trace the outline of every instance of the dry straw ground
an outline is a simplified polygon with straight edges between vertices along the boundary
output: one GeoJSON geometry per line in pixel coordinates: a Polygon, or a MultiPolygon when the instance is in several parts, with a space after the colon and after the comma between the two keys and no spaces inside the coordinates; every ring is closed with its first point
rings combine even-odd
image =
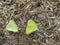
{"type": "Polygon", "coordinates": [[[60,0],[0,0],[0,45],[60,45],[60,0]],[[37,24],[39,31],[37,31],[30,35],[27,35],[24,33],[26,28],[27,22],[30,18],[31,19],[34,20],[37,24]],[[6,31],[5,26],[6,28],[6,26],[9,21],[10,20],[13,19],[16,23],[19,28],[19,32],[17,33],[6,31]]]}

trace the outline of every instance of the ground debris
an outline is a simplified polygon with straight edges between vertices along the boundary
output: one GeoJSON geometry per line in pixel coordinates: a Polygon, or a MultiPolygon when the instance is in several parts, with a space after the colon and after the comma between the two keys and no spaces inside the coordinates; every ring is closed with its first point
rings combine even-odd
{"type": "Polygon", "coordinates": [[[0,45],[60,45],[60,0],[0,0],[0,45]],[[38,31],[35,32],[30,35],[27,35],[24,33],[27,25],[27,21],[30,19],[34,20],[37,24],[38,28],[38,31]],[[16,33],[7,31],[6,30],[5,28],[7,24],[9,21],[10,20],[13,19],[16,23],[19,28],[19,32],[16,33]]]}

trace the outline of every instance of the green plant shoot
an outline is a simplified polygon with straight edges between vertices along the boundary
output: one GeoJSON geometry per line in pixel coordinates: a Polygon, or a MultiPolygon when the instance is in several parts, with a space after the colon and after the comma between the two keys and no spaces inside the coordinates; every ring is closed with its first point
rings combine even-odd
{"type": "Polygon", "coordinates": [[[14,20],[10,20],[6,27],[6,30],[14,32],[18,32],[18,28],[14,20]]]}
{"type": "Polygon", "coordinates": [[[37,25],[34,21],[30,19],[31,20],[28,20],[27,28],[26,29],[25,33],[29,35],[30,34],[34,32],[38,29],[37,26],[37,25]]]}

